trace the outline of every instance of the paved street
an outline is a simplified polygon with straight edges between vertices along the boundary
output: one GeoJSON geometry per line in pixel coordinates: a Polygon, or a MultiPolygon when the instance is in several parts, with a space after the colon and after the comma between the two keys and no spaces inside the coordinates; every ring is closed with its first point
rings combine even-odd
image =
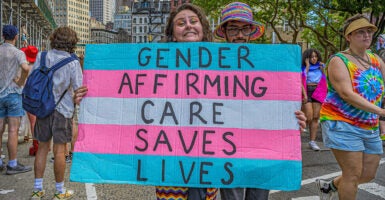
{"type": "MultiPolygon", "coordinates": [[[[324,148],[319,152],[315,152],[309,149],[307,144],[308,140],[308,136],[305,132],[302,137],[303,171],[303,178],[301,190],[291,192],[271,191],[270,200],[319,200],[316,191],[314,181],[317,177],[326,178],[334,177],[340,173],[339,168],[335,160],[330,151],[324,148]]],[[[88,184],[69,182],[69,169],[72,164],[68,164],[66,175],[66,187],[74,189],[77,195],[75,199],[84,200],[94,200],[98,199],[107,200],[121,199],[130,200],[151,200],[155,199],[154,193],[155,193],[154,187],[150,186],[127,185],[127,184],[120,185],[104,184],[88,184]]],[[[0,200],[21,200],[28,199],[33,186],[33,172],[24,173],[11,176],[7,175],[3,171],[0,176],[0,200]]],[[[379,170],[375,180],[369,184],[361,185],[359,190],[358,199],[371,200],[376,200],[385,199],[385,157],[383,154],[379,170]]],[[[48,196],[44,199],[50,199],[54,192],[54,184],[52,164],[47,161],[47,166],[44,181],[45,188],[48,196]]],[[[19,152],[18,160],[24,164],[33,165],[34,157],[28,156],[28,150],[32,142],[26,143],[22,142],[22,137],[20,137],[19,152]]],[[[319,136],[318,143],[323,146],[319,136]]],[[[7,155],[7,151],[5,147],[3,154],[7,155]]],[[[3,140],[3,147],[6,145],[3,140]]]]}

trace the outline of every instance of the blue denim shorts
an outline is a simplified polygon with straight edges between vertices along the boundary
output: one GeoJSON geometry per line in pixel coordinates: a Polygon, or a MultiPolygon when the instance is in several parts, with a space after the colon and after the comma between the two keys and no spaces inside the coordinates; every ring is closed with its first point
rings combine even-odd
{"type": "Polygon", "coordinates": [[[0,118],[11,117],[19,117],[24,116],[25,112],[22,107],[22,99],[21,94],[13,93],[12,93],[2,98],[0,98],[0,118]]]}
{"type": "Polygon", "coordinates": [[[379,136],[379,130],[373,131],[359,128],[348,123],[341,121],[323,121],[321,123],[323,140],[326,147],[345,151],[360,151],[366,154],[382,154],[383,152],[382,142],[379,136]]]}

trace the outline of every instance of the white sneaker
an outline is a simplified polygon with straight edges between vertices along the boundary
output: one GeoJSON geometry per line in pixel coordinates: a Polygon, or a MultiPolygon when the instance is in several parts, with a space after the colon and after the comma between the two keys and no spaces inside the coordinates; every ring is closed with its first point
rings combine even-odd
{"type": "Polygon", "coordinates": [[[320,149],[320,148],[316,143],[315,141],[310,141],[309,144],[310,148],[315,151],[319,151],[320,149]]]}

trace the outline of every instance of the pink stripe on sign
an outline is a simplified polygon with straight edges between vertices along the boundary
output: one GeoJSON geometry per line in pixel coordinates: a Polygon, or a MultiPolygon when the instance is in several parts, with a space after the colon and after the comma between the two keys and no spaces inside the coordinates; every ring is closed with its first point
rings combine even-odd
{"type": "Polygon", "coordinates": [[[285,100],[300,101],[301,97],[301,82],[300,73],[288,72],[280,72],[260,71],[256,72],[246,71],[204,71],[200,70],[190,71],[168,70],[169,71],[151,70],[116,70],[111,71],[107,70],[84,70],[84,85],[98,86],[89,88],[87,96],[92,97],[134,98],[204,98],[215,99],[272,100],[285,100]],[[284,80],[290,80],[290,82],[284,82],[284,80]]]}
{"type": "Polygon", "coordinates": [[[175,156],[208,157],[231,158],[247,158],[277,160],[301,160],[300,133],[296,130],[282,130],[278,131],[260,130],[234,129],[195,127],[186,127],[134,126],[107,125],[85,124],[79,124],[79,135],[75,147],[75,152],[87,152],[103,154],[131,154],[154,155],[175,156]]]}

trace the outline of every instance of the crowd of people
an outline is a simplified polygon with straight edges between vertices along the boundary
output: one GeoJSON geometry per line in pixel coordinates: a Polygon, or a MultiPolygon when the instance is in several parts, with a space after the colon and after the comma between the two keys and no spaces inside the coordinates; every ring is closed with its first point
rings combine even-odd
{"type": "MultiPolygon", "coordinates": [[[[337,196],[341,199],[355,199],[358,185],[374,179],[383,149],[380,137],[380,124],[385,126],[385,121],[381,122],[380,116],[385,117],[385,112],[383,108],[385,64],[378,55],[369,50],[373,34],[378,29],[362,15],[356,15],[346,20],[344,28],[344,36],[348,44],[349,48],[334,55],[324,64],[320,51],[316,49],[307,49],[302,54],[302,111],[298,110],[294,114],[302,131],[306,126],[310,136],[309,147],[317,152],[320,148],[315,141],[320,123],[324,145],[330,148],[342,171],[342,175],[330,180],[317,180],[316,183],[321,199],[333,199],[337,196]]],[[[59,27],[50,35],[51,48],[42,59],[40,52],[28,45],[21,50],[15,47],[19,32],[15,26],[5,25],[3,29],[4,43],[0,47],[0,136],[2,136],[6,118],[8,125],[8,164],[0,158],[0,169],[6,169],[6,174],[24,173],[32,170],[32,166],[25,166],[17,161],[17,140],[20,117],[24,115],[21,99],[21,89],[27,78],[28,72],[38,68],[43,61],[47,67],[51,67],[65,58],[71,56],[79,40],[75,31],[68,27],[59,27]]],[[[88,88],[82,85],[82,67],[77,60],[67,64],[55,73],[53,80],[54,86],[53,90],[57,106],[54,112],[45,118],[37,118],[27,113],[30,120],[33,137],[36,144],[34,171],[35,178],[31,199],[40,199],[45,196],[43,179],[48,153],[52,147],[56,192],[53,199],[68,199],[74,196],[74,191],[64,188],[64,173],[66,165],[67,143],[74,142],[72,120],[75,109],[74,103],[79,105],[83,97],[87,94],[88,88]]],[[[189,3],[183,4],[171,12],[166,26],[164,42],[212,42],[214,38],[230,43],[247,43],[261,37],[264,33],[265,28],[261,23],[254,20],[252,10],[249,5],[239,2],[234,2],[225,6],[222,11],[220,24],[212,32],[206,16],[200,7],[189,3]]],[[[168,199],[171,193],[172,199],[205,200],[216,199],[218,192],[223,200],[268,200],[270,191],[265,188],[232,188],[226,189],[165,186],[156,186],[156,199],[168,199]]]]}

